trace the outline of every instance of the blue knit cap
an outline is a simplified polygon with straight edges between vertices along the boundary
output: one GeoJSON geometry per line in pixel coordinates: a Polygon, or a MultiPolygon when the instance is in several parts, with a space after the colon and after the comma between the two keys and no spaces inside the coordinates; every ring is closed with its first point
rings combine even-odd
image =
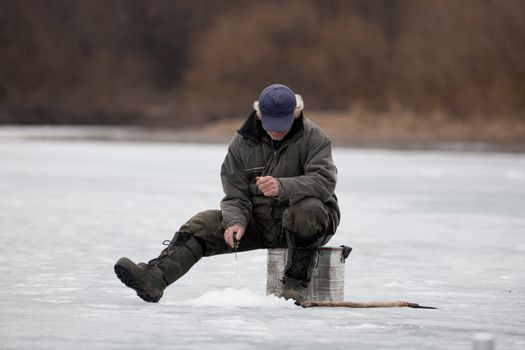
{"type": "Polygon", "coordinates": [[[296,98],[294,92],[287,86],[280,84],[272,84],[264,89],[261,93],[259,99],[259,107],[262,117],[262,125],[265,130],[270,131],[284,131],[290,129],[293,123],[294,117],[293,113],[296,107],[296,98]]]}

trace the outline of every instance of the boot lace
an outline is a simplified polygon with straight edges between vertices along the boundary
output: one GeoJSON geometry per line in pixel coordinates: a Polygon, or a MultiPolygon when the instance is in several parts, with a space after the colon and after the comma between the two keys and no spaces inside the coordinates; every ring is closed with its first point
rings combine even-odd
{"type": "Polygon", "coordinates": [[[176,247],[184,244],[184,242],[180,240],[176,239],[172,240],[164,240],[161,244],[168,247],[164,249],[159,256],[159,257],[152,259],[146,263],[150,266],[154,266],[166,257],[169,256],[169,252],[175,248],[176,247]]]}

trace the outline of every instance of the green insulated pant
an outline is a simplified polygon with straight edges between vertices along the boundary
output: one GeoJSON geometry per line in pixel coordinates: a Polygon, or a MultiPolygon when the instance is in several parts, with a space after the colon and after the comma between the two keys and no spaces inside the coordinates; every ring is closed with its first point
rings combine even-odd
{"type": "MultiPolygon", "coordinates": [[[[318,199],[309,197],[301,200],[287,208],[273,218],[262,215],[257,215],[257,210],[254,210],[254,214],[245,231],[238,248],[239,252],[257,249],[274,248],[287,248],[284,230],[293,231],[298,246],[306,246],[318,241],[320,246],[326,243],[334,235],[338,222],[337,216],[318,199]]],[[[200,241],[206,244],[204,256],[211,256],[219,254],[232,253],[233,249],[228,246],[224,239],[224,229],[221,224],[222,215],[220,210],[209,210],[198,213],[194,216],[179,229],[179,231],[191,234],[200,241]]]]}

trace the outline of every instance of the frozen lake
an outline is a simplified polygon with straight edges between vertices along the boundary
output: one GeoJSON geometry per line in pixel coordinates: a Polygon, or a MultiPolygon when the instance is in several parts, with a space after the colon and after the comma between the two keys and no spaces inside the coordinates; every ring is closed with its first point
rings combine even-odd
{"type": "Polygon", "coordinates": [[[436,310],[392,309],[301,309],[288,302],[265,295],[266,273],[266,250],[239,254],[202,259],[187,275],[167,289],[160,304],[145,303],[115,277],[112,264],[123,255],[140,262],[155,257],[181,224],[197,211],[218,207],[222,194],[218,172],[226,151],[226,145],[163,144],[81,141],[41,141],[0,137],[0,349],[103,349],[114,348],[201,349],[470,349],[472,334],[485,331],[494,334],[496,349],[525,349],[525,154],[334,149],[334,158],[339,170],[338,194],[343,214],[339,231],[329,245],[347,244],[355,248],[346,264],[345,300],[404,300],[440,308],[436,310]]]}

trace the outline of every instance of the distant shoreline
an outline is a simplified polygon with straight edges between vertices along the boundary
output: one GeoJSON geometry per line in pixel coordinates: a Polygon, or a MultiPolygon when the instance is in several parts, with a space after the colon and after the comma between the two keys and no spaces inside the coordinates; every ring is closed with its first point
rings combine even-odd
{"type": "MultiPolygon", "coordinates": [[[[23,125],[0,125],[0,142],[11,140],[75,141],[83,140],[117,142],[185,143],[212,144],[226,144],[230,141],[240,124],[231,121],[227,123],[211,124],[201,128],[179,129],[132,126],[66,126],[44,125],[27,126],[23,125]]],[[[521,153],[525,152],[525,142],[499,142],[423,139],[393,138],[375,138],[371,136],[355,138],[342,138],[338,135],[332,136],[329,129],[325,131],[333,139],[334,147],[351,148],[367,148],[401,150],[424,150],[480,152],[504,152],[521,153]]]]}

